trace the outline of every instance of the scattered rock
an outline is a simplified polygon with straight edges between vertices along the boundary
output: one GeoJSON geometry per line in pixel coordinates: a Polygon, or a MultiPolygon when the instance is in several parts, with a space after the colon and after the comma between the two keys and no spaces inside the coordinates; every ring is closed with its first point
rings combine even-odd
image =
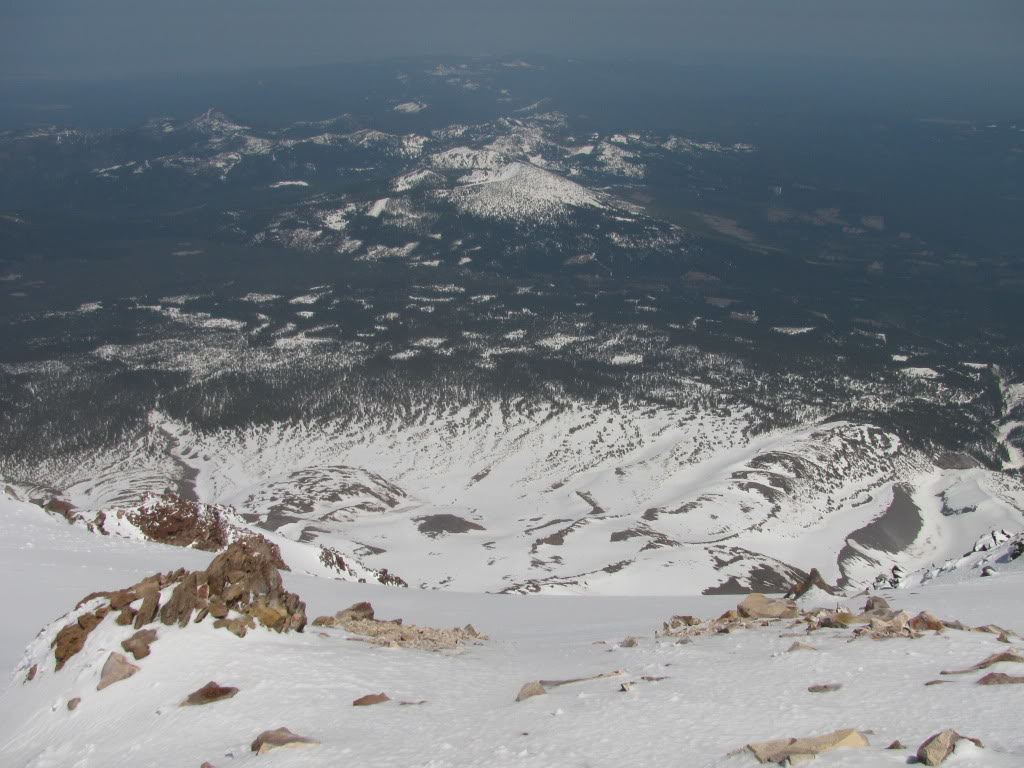
{"type": "Polygon", "coordinates": [[[625,681],[620,686],[619,692],[627,692],[631,691],[634,685],[633,681],[625,681]]]}
{"type": "Polygon", "coordinates": [[[239,618],[223,619],[219,619],[213,622],[213,628],[225,628],[240,638],[244,638],[247,633],[247,628],[255,628],[255,624],[250,617],[246,617],[248,621],[239,618]]]}
{"type": "Polygon", "coordinates": [[[352,703],[353,706],[370,706],[390,701],[390,698],[384,693],[382,692],[377,694],[368,694],[356,699],[352,703]]]}
{"type": "Polygon", "coordinates": [[[908,748],[899,741],[900,740],[895,740],[889,744],[886,748],[888,750],[902,750],[908,748]]]}
{"type": "Polygon", "coordinates": [[[943,622],[928,612],[923,611],[911,619],[908,623],[911,629],[918,631],[930,630],[935,631],[943,631],[945,628],[943,622]]]}
{"type": "Polygon", "coordinates": [[[295,734],[285,727],[275,729],[262,732],[251,744],[251,751],[261,755],[273,750],[281,748],[303,748],[310,747],[320,744],[315,739],[295,734]]]}
{"type": "Polygon", "coordinates": [[[37,674],[38,668],[38,664],[33,664],[28,671],[26,675],[25,682],[29,682],[33,680],[37,674]]]}
{"type": "Polygon", "coordinates": [[[157,638],[157,631],[154,629],[144,629],[136,632],[128,639],[121,643],[123,649],[133,655],[136,660],[140,660],[150,654],[150,646],[157,638]]]}
{"type": "Polygon", "coordinates": [[[427,704],[427,700],[419,700],[417,701],[404,701],[398,702],[402,706],[415,706],[427,704]]]}
{"type": "Polygon", "coordinates": [[[198,706],[213,703],[234,697],[239,691],[238,687],[222,686],[211,680],[210,682],[190,694],[186,699],[181,702],[180,706],[198,706]]]}
{"type": "Polygon", "coordinates": [[[816,647],[810,644],[799,641],[794,641],[787,650],[787,652],[806,651],[814,651],[818,650],[816,647]]]}
{"type": "Polygon", "coordinates": [[[131,677],[139,671],[139,667],[129,662],[123,654],[111,652],[106,661],[101,671],[100,680],[97,686],[97,691],[102,690],[108,686],[131,677]]]}
{"type": "Polygon", "coordinates": [[[425,650],[447,650],[454,649],[465,643],[482,641],[488,638],[469,624],[466,628],[440,629],[404,624],[401,619],[387,620],[376,620],[371,603],[358,603],[331,616],[319,616],[311,623],[317,627],[340,628],[357,635],[364,641],[387,647],[401,647],[425,650]]]}
{"type": "Polygon", "coordinates": [[[885,599],[879,596],[869,596],[866,602],[862,612],[885,620],[891,619],[895,614],[885,599]]]}
{"type": "Polygon", "coordinates": [[[740,616],[748,618],[793,618],[799,615],[799,610],[797,606],[792,600],[773,598],[769,598],[760,593],[751,593],[737,606],[736,611],[740,616]]]}
{"type": "Polygon", "coordinates": [[[994,672],[986,675],[977,681],[977,684],[982,685],[1024,684],[1024,676],[1016,676],[1004,673],[994,672]]]}
{"type": "Polygon", "coordinates": [[[954,750],[957,742],[965,739],[974,743],[979,747],[984,747],[980,740],[963,736],[951,729],[947,729],[931,736],[919,746],[916,755],[919,762],[929,766],[941,765],[954,750]]]}
{"type": "Polygon", "coordinates": [[[812,693],[817,693],[834,692],[840,690],[843,684],[837,683],[832,684],[818,684],[809,686],[807,690],[812,693]]]}
{"type": "Polygon", "coordinates": [[[544,679],[537,681],[546,689],[571,684],[590,681],[607,678],[623,674],[623,670],[616,670],[611,672],[603,673],[585,677],[565,679],[552,679],[550,680],[544,679]]]}
{"type": "Polygon", "coordinates": [[[547,692],[540,681],[532,681],[523,685],[515,698],[516,703],[532,697],[540,695],[545,695],[547,692]]]}
{"type": "Polygon", "coordinates": [[[67,709],[70,711],[74,711],[78,707],[81,702],[81,697],[74,697],[67,702],[67,709]]]}
{"type": "Polygon", "coordinates": [[[869,746],[868,738],[861,732],[853,729],[845,729],[815,737],[797,739],[793,738],[748,744],[745,748],[754,754],[758,761],[762,763],[793,764],[812,759],[821,753],[842,747],[861,748],[869,746]]]}
{"type": "Polygon", "coordinates": [[[997,663],[1004,662],[1009,662],[1024,663],[1024,657],[1015,649],[1011,648],[999,653],[993,654],[974,665],[960,670],[949,670],[940,672],[940,674],[946,675],[965,674],[987,668],[997,663]]]}
{"type": "Polygon", "coordinates": [[[620,647],[625,648],[632,648],[637,646],[639,642],[642,638],[635,636],[628,636],[619,643],[620,647]]]}

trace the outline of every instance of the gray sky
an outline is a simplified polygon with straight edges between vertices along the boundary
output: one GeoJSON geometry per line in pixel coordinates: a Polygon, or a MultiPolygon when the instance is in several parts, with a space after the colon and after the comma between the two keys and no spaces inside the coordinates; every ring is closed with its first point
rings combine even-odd
{"type": "Polygon", "coordinates": [[[1009,58],[1024,66],[1024,0],[275,0],[0,0],[0,76],[93,77],[159,72],[173,73],[298,65],[373,57],[428,54],[499,54],[534,52],[579,56],[671,56],[702,53],[776,53],[901,58],[926,64],[932,60],[961,61],[966,69],[979,58],[1009,58]]]}

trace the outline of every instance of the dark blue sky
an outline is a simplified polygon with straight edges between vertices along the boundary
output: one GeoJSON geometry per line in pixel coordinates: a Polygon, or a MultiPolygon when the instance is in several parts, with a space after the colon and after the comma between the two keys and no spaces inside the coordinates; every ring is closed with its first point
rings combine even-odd
{"type": "Polygon", "coordinates": [[[375,57],[427,54],[501,54],[529,52],[604,57],[648,55],[664,58],[710,52],[732,54],[765,53],[897,59],[926,66],[929,61],[957,62],[968,69],[977,61],[1004,58],[1024,66],[1024,0],[633,0],[258,0],[176,0],[159,4],[142,0],[0,0],[0,76],[96,77],[286,66],[375,57]]]}

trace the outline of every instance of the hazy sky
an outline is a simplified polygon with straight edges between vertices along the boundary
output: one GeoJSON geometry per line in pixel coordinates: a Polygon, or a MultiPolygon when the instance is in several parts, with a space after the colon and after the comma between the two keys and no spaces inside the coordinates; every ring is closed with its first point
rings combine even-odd
{"type": "Polygon", "coordinates": [[[663,57],[698,53],[775,53],[904,58],[919,62],[960,60],[968,69],[974,59],[1006,57],[1024,65],[1024,0],[163,0],[0,0],[0,77],[27,75],[89,77],[157,72],[186,72],[311,64],[371,57],[428,54],[497,54],[538,52],[579,56],[649,55],[663,57]]]}

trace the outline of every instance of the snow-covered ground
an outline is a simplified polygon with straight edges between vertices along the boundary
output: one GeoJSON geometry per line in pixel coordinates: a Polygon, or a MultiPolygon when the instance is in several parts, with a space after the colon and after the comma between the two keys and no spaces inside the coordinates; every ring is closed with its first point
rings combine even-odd
{"type": "MultiPolygon", "coordinates": [[[[441,627],[472,623],[491,640],[452,652],[430,652],[349,642],[343,629],[280,635],[260,628],[241,639],[204,623],[181,628],[157,625],[159,636],[136,676],[96,692],[100,665],[132,630],[105,620],[61,671],[54,671],[47,647],[32,650],[47,659],[31,682],[23,683],[29,659],[21,662],[0,699],[0,765],[41,767],[250,765],[496,766],[757,765],[751,753],[728,754],[750,742],[854,727],[868,733],[872,747],[828,752],[817,759],[818,766],[899,766],[927,736],[948,727],[984,741],[985,749],[962,745],[947,766],[1020,766],[1024,760],[1024,735],[1019,727],[1019,687],[975,685],[982,673],[943,678],[948,684],[924,686],[943,670],[963,668],[1022,641],[1001,644],[993,634],[950,630],[913,639],[851,640],[849,630],[819,630],[804,639],[818,650],[786,652],[794,640],[787,622],[696,638],[688,645],[653,634],[674,613],[713,618],[737,603],[736,596],[627,598],[480,595],[385,588],[286,574],[286,585],[306,599],[310,618],[369,598],[381,616],[441,627]],[[254,755],[248,745],[261,731],[282,726],[322,742],[313,748],[254,755]],[[210,680],[241,689],[233,699],[199,707],[178,707],[180,700],[210,680]],[[515,703],[516,691],[529,680],[584,677],[617,671],[615,676],[550,688],[547,694],[515,703]],[[352,707],[353,699],[383,691],[393,700],[371,707],[352,707]],[[835,693],[809,693],[808,685],[842,683],[835,693]],[[628,634],[640,637],[635,647],[618,646],[628,634]],[[884,750],[896,738],[912,750],[884,750]],[[73,712],[66,705],[74,696],[82,701],[73,712]]],[[[209,554],[89,534],[6,496],[0,503],[0,574],[8,588],[0,663],[12,670],[34,633],[93,590],[127,585],[156,570],[205,567],[209,554]]],[[[1024,628],[1024,570],[1008,566],[995,577],[946,579],[916,590],[885,593],[895,607],[975,624],[994,622],[1011,630],[1024,628]]],[[[994,669],[1015,674],[1017,665],[1003,663],[994,669]]],[[[859,610],[864,598],[848,601],[859,610]]]]}

